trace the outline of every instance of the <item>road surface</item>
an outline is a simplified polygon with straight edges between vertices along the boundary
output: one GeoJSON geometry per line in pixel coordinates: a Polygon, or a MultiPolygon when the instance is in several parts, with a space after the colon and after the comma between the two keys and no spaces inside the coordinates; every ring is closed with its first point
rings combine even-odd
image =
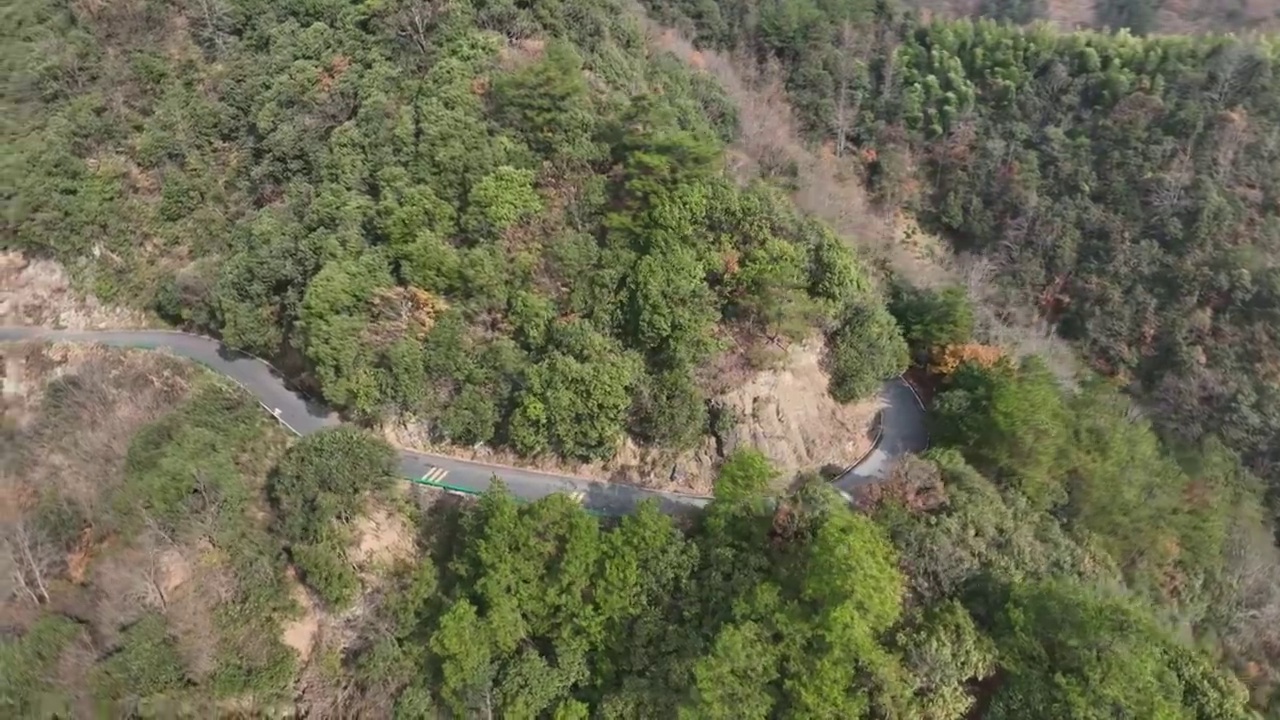
{"type": "MultiPolygon", "coordinates": [[[[284,376],[263,361],[230,348],[211,338],[173,331],[153,330],[92,331],[57,330],[29,327],[0,327],[0,342],[34,340],[102,343],[111,346],[165,350],[200,363],[238,383],[259,400],[265,409],[293,431],[303,436],[341,423],[340,418],[332,410],[291,390],[284,376]]],[[[406,477],[427,479],[476,492],[485,491],[494,476],[500,477],[514,495],[529,501],[559,492],[579,495],[586,508],[605,514],[626,514],[642,501],[654,497],[664,511],[675,513],[704,506],[710,498],[649,490],[633,486],[462,460],[400,449],[400,470],[406,477]]],[[[927,444],[923,408],[906,383],[899,379],[885,384],[886,406],[883,415],[883,431],[880,443],[863,461],[840,477],[835,484],[845,493],[857,486],[883,477],[895,457],[924,449],[927,444]]]]}
{"type": "Polygon", "coordinates": [[[834,485],[847,494],[860,486],[883,479],[893,467],[895,461],[905,454],[921,452],[928,447],[925,411],[923,404],[913,388],[901,377],[885,383],[881,392],[885,405],[881,415],[882,429],[878,443],[860,462],[835,480],[834,485]]]}

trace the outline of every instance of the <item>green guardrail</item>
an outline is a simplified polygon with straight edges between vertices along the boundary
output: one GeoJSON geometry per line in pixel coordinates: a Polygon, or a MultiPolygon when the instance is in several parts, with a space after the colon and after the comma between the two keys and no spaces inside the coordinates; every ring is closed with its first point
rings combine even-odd
{"type": "Polygon", "coordinates": [[[480,496],[482,492],[471,489],[431,480],[427,480],[424,476],[419,478],[408,478],[410,482],[417,484],[473,496],[480,496]]]}
{"type": "MultiPolygon", "coordinates": [[[[432,480],[428,480],[425,476],[417,478],[408,478],[409,482],[419,485],[475,497],[481,496],[484,492],[432,480]]],[[[599,517],[611,517],[608,513],[591,509],[583,506],[584,510],[591,515],[599,517]]],[[[526,503],[527,501],[517,496],[517,502],[526,503]]]]}

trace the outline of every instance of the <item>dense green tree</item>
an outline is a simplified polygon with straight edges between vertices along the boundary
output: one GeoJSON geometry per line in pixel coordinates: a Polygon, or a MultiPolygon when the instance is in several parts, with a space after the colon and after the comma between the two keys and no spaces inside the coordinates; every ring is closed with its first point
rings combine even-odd
{"type": "Polygon", "coordinates": [[[769,689],[777,676],[777,649],[757,625],[749,622],[739,626],[727,626],[720,631],[713,644],[710,655],[698,661],[694,668],[694,697],[687,707],[681,709],[681,717],[705,719],[754,718],[770,718],[776,702],[769,689]]]}
{"type": "Polygon", "coordinates": [[[593,159],[598,152],[593,144],[592,134],[595,124],[587,84],[583,75],[582,59],[570,44],[554,40],[547,47],[542,59],[516,71],[496,77],[492,91],[498,121],[522,136],[533,149],[548,156],[580,161],[593,159]]]}
{"type": "MultiPolygon", "coordinates": [[[[306,506],[315,502],[307,499],[322,493],[330,493],[345,501],[353,500],[362,494],[382,488],[393,473],[393,451],[385,442],[370,433],[349,427],[343,427],[307,436],[291,447],[279,464],[272,481],[272,494],[286,514],[293,515],[289,508],[297,508],[300,522],[308,527],[296,534],[302,536],[319,530],[307,515],[306,506]]],[[[354,509],[335,506],[336,510],[348,518],[354,509]]],[[[286,517],[283,522],[287,524],[291,521],[286,517]]]]}
{"type": "Polygon", "coordinates": [[[229,437],[228,424],[216,420],[236,421],[235,415],[250,417],[247,428],[254,428],[254,409],[241,404],[230,394],[209,392],[210,404],[221,404],[228,415],[220,418],[192,413],[177,413],[142,430],[130,445],[125,482],[113,498],[122,524],[134,530],[152,523],[167,533],[181,533],[204,498],[236,495],[239,482],[235,453],[237,437],[229,437]]]}
{"type": "Polygon", "coordinates": [[[490,238],[526,218],[537,214],[541,208],[541,200],[533,186],[534,176],[532,171],[518,169],[508,166],[501,166],[475,184],[468,193],[467,209],[462,218],[462,227],[476,239],[490,238]]]}
{"type": "Polygon", "coordinates": [[[459,600],[439,620],[439,628],[432,637],[431,648],[440,660],[443,683],[440,692],[451,709],[464,716],[474,712],[490,712],[494,711],[493,684],[493,665],[490,642],[473,606],[467,600],[459,600]]]}
{"type": "Polygon", "coordinates": [[[356,260],[331,263],[321,270],[307,287],[299,320],[305,351],[328,397],[337,403],[350,406],[362,412],[373,412],[382,400],[382,384],[376,368],[374,347],[367,336],[372,297],[376,291],[394,285],[383,258],[370,253],[356,260]]]}
{"type": "Polygon", "coordinates": [[[662,372],[656,375],[644,375],[638,380],[632,407],[632,431],[638,437],[659,446],[677,449],[686,449],[695,445],[706,433],[708,421],[707,402],[702,392],[694,384],[688,373],[676,370],[662,372]]]}
{"type": "Polygon", "coordinates": [[[844,241],[825,228],[818,228],[819,236],[810,248],[810,295],[841,306],[869,292],[870,284],[863,269],[859,265],[851,247],[844,241]]]}
{"type": "Polygon", "coordinates": [[[1039,507],[1049,507],[1065,500],[1060,460],[1066,446],[1068,415],[1058,383],[1039,359],[1030,357],[1018,367],[1005,363],[989,368],[968,362],[952,377],[951,386],[937,398],[934,424],[939,442],[963,449],[979,467],[1015,487],[1039,507]]]}
{"type": "Polygon", "coordinates": [[[727,503],[731,503],[758,496],[766,491],[773,480],[777,477],[777,473],[763,454],[753,449],[739,449],[728,456],[720,468],[716,486],[716,496],[727,503]]]}
{"type": "Polygon", "coordinates": [[[447,203],[439,199],[429,185],[409,186],[410,178],[403,168],[393,166],[383,170],[378,181],[384,186],[383,195],[375,210],[375,219],[378,232],[394,248],[403,248],[413,244],[426,234],[442,237],[449,237],[455,229],[456,210],[447,203]]]}
{"type": "Polygon", "coordinates": [[[639,369],[635,360],[619,353],[612,341],[588,326],[563,329],[561,334],[574,336],[560,349],[554,349],[528,369],[509,421],[508,431],[511,442],[520,451],[529,454],[552,451],[567,457],[595,459],[611,456],[619,441],[639,369]]]}
{"type": "Polygon", "coordinates": [[[1202,685],[1190,698],[1184,688],[1176,659],[1182,652],[1154,628],[1151,617],[1122,599],[1111,599],[1077,586],[1053,583],[1011,588],[1005,610],[995,619],[994,637],[1001,653],[1001,665],[1006,677],[990,704],[989,715],[998,718],[1026,717],[1027,713],[1079,718],[1124,716],[1143,717],[1247,717],[1241,706],[1244,695],[1227,683],[1214,689],[1225,694],[1211,701],[1200,694],[1210,690],[1202,685]],[[1206,707],[1221,707],[1224,714],[1198,715],[1206,707]]]}
{"type": "Polygon", "coordinates": [[[382,440],[365,431],[343,427],[308,436],[289,449],[270,478],[269,493],[277,511],[276,521],[279,533],[291,544],[290,553],[306,581],[330,604],[340,606],[350,602],[358,589],[358,581],[345,557],[346,534],[341,529],[359,513],[366,495],[383,489],[394,472],[392,449],[382,440]]]}
{"type": "Polygon", "coordinates": [[[385,396],[392,400],[402,409],[412,411],[422,407],[428,392],[428,378],[425,367],[422,344],[411,338],[405,338],[394,343],[387,350],[385,355],[386,371],[386,383],[385,396]]]}
{"type": "Polygon", "coordinates": [[[629,298],[626,312],[629,337],[634,338],[640,349],[652,354],[656,363],[667,367],[684,368],[702,361],[712,347],[711,330],[717,316],[713,296],[706,284],[706,273],[693,250],[684,246],[651,253],[640,259],[628,280],[629,298]]]}
{"type": "Polygon", "coordinates": [[[302,229],[281,212],[263,211],[245,225],[243,248],[229,257],[214,287],[212,298],[219,327],[229,345],[267,356],[277,352],[283,339],[283,327],[298,317],[305,280],[316,273],[332,250],[313,239],[300,238],[302,229]]]}
{"type": "Polygon", "coordinates": [[[797,712],[824,717],[835,717],[866,713],[872,704],[896,707],[900,669],[898,659],[881,647],[877,639],[898,621],[902,609],[903,579],[897,568],[896,554],[884,531],[865,518],[842,509],[831,514],[818,528],[809,550],[802,597],[813,604],[815,638],[823,638],[820,643],[803,649],[797,660],[804,669],[785,683],[789,705],[797,712]],[[879,692],[872,698],[871,685],[879,692]]]}
{"type": "Polygon", "coordinates": [[[56,662],[66,647],[76,639],[79,629],[70,618],[55,615],[42,618],[31,626],[24,635],[0,641],[0,706],[19,716],[51,716],[65,711],[67,703],[66,688],[57,688],[52,677],[56,662]]]}
{"type": "Polygon", "coordinates": [[[828,336],[828,361],[830,369],[830,390],[833,397],[842,402],[850,402],[866,398],[877,390],[883,381],[902,373],[908,366],[907,346],[893,318],[881,307],[861,302],[855,302],[845,309],[839,324],[828,336]]]}
{"type": "Polygon", "coordinates": [[[807,500],[806,530],[768,556],[774,505],[743,501],[760,497],[776,473],[758,453],[740,451],[724,464],[712,518],[688,539],[650,503],[609,531],[565,496],[555,496],[521,506],[498,486],[462,515],[459,541],[444,561],[446,602],[436,608],[431,650],[441,674],[440,697],[457,712],[547,712],[578,696],[607,714],[667,712],[680,717],[773,717],[793,711],[831,716],[858,708],[902,706],[886,688],[900,683],[901,663],[881,639],[900,617],[904,585],[891,544],[875,523],[825,499],[825,488],[807,500]],[[671,623],[688,629],[672,634],[671,623]]]}
{"type": "Polygon", "coordinates": [[[1021,495],[1014,493],[1002,494],[997,486],[968,465],[955,449],[933,449],[928,452],[925,471],[933,464],[946,492],[946,505],[933,513],[912,513],[901,503],[890,503],[878,509],[876,517],[888,529],[907,566],[911,567],[911,590],[930,603],[957,595],[984,574],[1012,583],[1056,576],[1115,582],[1118,574],[1107,557],[1079,545],[1049,516],[1036,514],[1021,495]]]}
{"type": "Polygon", "coordinates": [[[806,293],[808,279],[804,271],[803,252],[797,246],[769,236],[758,244],[747,248],[741,257],[739,270],[730,276],[731,312],[733,317],[771,338],[801,339],[808,334],[818,314],[818,307],[806,293]]]}
{"type": "Polygon", "coordinates": [[[996,653],[993,644],[979,629],[966,609],[956,601],[948,601],[935,606],[927,607],[896,640],[902,647],[905,664],[910,673],[920,717],[932,720],[957,720],[968,716],[976,701],[970,689],[972,685],[989,677],[995,669],[996,653]]]}
{"type": "MultiPolygon", "coordinates": [[[[719,147],[703,128],[692,130],[677,125],[672,106],[652,93],[633,97],[615,130],[614,159],[622,165],[622,191],[635,210],[643,209],[647,204],[685,186],[692,186],[712,175],[719,160],[719,147]]],[[[611,220],[611,225],[624,227],[629,224],[624,216],[615,215],[611,220]]]]}
{"type": "Polygon", "coordinates": [[[109,700],[120,703],[119,707],[135,706],[140,702],[154,702],[164,695],[175,693],[187,683],[186,672],[173,640],[169,635],[163,618],[155,614],[148,614],[123,632],[120,647],[98,667],[94,680],[96,695],[101,700],[109,700]]]}
{"type": "Polygon", "coordinates": [[[972,307],[962,288],[950,287],[940,291],[912,288],[900,284],[895,286],[889,308],[903,329],[903,335],[916,354],[926,353],[937,347],[965,343],[972,337],[974,320],[972,307]]]}

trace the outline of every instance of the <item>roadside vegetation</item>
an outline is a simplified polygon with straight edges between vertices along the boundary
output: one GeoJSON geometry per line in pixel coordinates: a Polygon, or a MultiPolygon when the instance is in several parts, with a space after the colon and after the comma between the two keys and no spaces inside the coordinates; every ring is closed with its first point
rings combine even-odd
{"type": "MultiPolygon", "coordinates": [[[[852,404],[904,369],[929,404],[932,447],[848,504],[815,476],[784,477],[755,449],[716,448],[715,502],[694,517],[670,518],[647,506],[628,518],[597,518],[563,496],[521,505],[501,488],[465,502],[413,492],[392,480],[394,450],[357,425],[292,439],[237,390],[168,358],[127,354],[72,362],[45,384],[46,356],[23,350],[41,401],[5,414],[1,535],[0,710],[16,717],[302,712],[374,717],[682,718],[1257,717],[1280,704],[1280,553],[1275,544],[1280,421],[1280,273],[1275,234],[1277,96],[1271,40],[1078,32],[968,20],[927,20],[885,2],[497,2],[287,0],[73,3],[38,0],[5,6],[7,219],[2,248],[60,260],[81,288],[274,359],[359,424],[405,417],[438,445],[497,448],[532,460],[606,461],[627,445],[692,453],[734,420],[717,401],[740,367],[778,372],[788,349],[821,343],[828,394],[852,404]],[[1024,350],[1050,333],[1069,341],[1090,367],[1075,373],[1024,350]],[[894,232],[919,222],[939,244],[907,258],[894,232]]],[[[1021,23],[1038,10],[1008,5],[1006,16],[1021,23]]]]}
{"type": "Polygon", "coordinates": [[[461,504],[391,481],[391,448],[365,432],[346,427],[291,441],[249,397],[159,355],[112,352],[59,373],[18,428],[4,470],[6,497],[21,497],[3,523],[4,568],[14,583],[0,606],[7,636],[0,643],[0,705],[13,717],[195,714],[321,710],[365,717],[796,717],[1024,717],[1031,707],[1069,718],[1072,708],[1105,706],[1134,717],[1248,718],[1248,688],[1188,637],[1216,638],[1234,661],[1272,640],[1279,598],[1259,596],[1258,561],[1270,545],[1246,545],[1261,530],[1256,489],[1225,452],[1206,467],[1185,471],[1163,453],[1149,427],[1128,422],[1121,396],[1102,386],[1068,398],[1034,365],[964,364],[938,385],[939,426],[962,428],[863,493],[854,508],[815,476],[782,496],[769,489],[776,472],[757,451],[737,451],[722,465],[713,504],[695,517],[671,518],[649,503],[623,519],[600,519],[564,495],[522,505],[501,487],[461,504]],[[389,510],[407,529],[412,550],[386,563],[361,563],[368,516],[389,510]],[[96,472],[90,487],[55,473],[70,460],[96,472]],[[120,454],[92,441],[111,431],[130,435],[120,454]],[[1110,491],[1136,476],[1151,481],[1118,495],[1110,491]],[[314,630],[303,645],[291,631],[306,621],[314,630]],[[1188,508],[1180,500],[1191,488],[1206,501],[1188,508]],[[1078,443],[1084,433],[1113,442],[1078,443]]]}
{"type": "MultiPolygon", "coordinates": [[[[283,547],[262,521],[262,483],[287,439],[254,402],[215,378],[165,356],[85,350],[87,356],[69,359],[42,389],[34,371],[25,391],[41,400],[20,418],[7,439],[0,473],[7,502],[0,542],[7,589],[2,622],[10,634],[0,655],[0,706],[12,717],[52,717],[170,713],[164,707],[213,708],[224,699],[249,695],[264,708],[289,698],[296,667],[295,654],[280,641],[279,622],[296,610],[285,581],[283,547]]],[[[37,349],[26,350],[28,369],[60,365],[37,349]]]]}

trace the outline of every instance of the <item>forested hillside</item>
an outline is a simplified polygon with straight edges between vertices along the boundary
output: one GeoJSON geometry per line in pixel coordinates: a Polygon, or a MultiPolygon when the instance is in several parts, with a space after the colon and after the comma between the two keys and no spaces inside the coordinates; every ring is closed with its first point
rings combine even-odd
{"type": "Polygon", "coordinates": [[[1063,30],[1086,28],[1130,29],[1134,34],[1186,34],[1210,32],[1273,32],[1280,27],[1280,7],[1272,0],[904,0],[902,5],[948,18],[983,17],[1023,24],[1039,21],[1048,22],[1063,30]]]}
{"type": "Polygon", "coordinates": [[[625,436],[655,448],[689,448],[734,419],[713,401],[730,365],[764,368],[801,341],[824,340],[830,395],[844,403],[867,396],[910,363],[930,406],[932,449],[848,503],[816,477],[782,478],[757,451],[726,452],[710,508],[685,522],[646,508],[626,519],[597,518],[560,495],[522,507],[498,487],[478,500],[442,501],[391,483],[393,450],[351,426],[293,441],[275,433],[250,399],[190,369],[163,363],[146,372],[66,372],[3,429],[0,568],[9,580],[0,609],[0,710],[16,717],[296,711],[364,717],[661,718],[1248,718],[1276,712],[1280,662],[1280,560],[1262,498],[1280,463],[1280,291],[1275,214],[1278,102],[1267,41],[1077,33],[959,21],[924,22],[884,2],[648,2],[651,19],[684,30],[705,49],[744,50],[751,82],[780,73],[809,143],[867,187],[884,210],[918,218],[965,254],[970,288],[934,286],[852,250],[885,238],[842,237],[791,203],[803,179],[794,155],[751,159],[764,177],[726,171],[743,149],[740,109],[701,54],[659,52],[636,8],[611,0],[124,0],[110,3],[41,0],[3,4],[5,247],[61,261],[82,289],[275,360],[357,421],[412,415],[442,444],[499,446],[519,455],[593,460],[613,454],[625,436]],[[1067,379],[982,337],[977,310],[1023,324],[1030,314],[1076,343],[1100,374],[1067,379]]]}
{"type": "Polygon", "coordinates": [[[690,448],[712,429],[708,387],[721,379],[708,362],[728,354],[760,367],[790,343],[826,333],[860,343],[854,351],[832,353],[832,389],[841,402],[865,396],[906,366],[905,347],[849,244],[793,209],[783,195],[765,185],[738,186],[720,171],[723,143],[736,133],[735,111],[713,80],[649,49],[636,16],[611,3],[469,4],[414,0],[366,2],[196,2],[174,5],[139,1],[107,4],[11,3],[6,60],[14,111],[6,126],[15,181],[7,244],[60,259],[103,300],[150,306],[174,323],[218,335],[231,345],[300,368],[329,402],[365,419],[396,411],[414,414],[440,443],[505,446],[519,454],[590,460],[612,456],[624,432],[655,447],[690,448]]]}
{"type": "Polygon", "coordinates": [[[659,16],[686,26],[708,47],[744,46],[760,58],[779,58],[793,99],[813,138],[856,160],[884,204],[906,207],[951,238],[956,250],[977,254],[1005,295],[999,305],[1010,310],[1033,307],[1064,336],[1077,342],[1096,368],[1130,385],[1169,438],[1189,444],[1215,434],[1277,485],[1280,454],[1280,244],[1276,219],[1280,115],[1274,76],[1277,56],[1272,40],[1054,32],[1042,26],[1022,29],[989,21],[923,22],[878,3],[819,3],[799,0],[762,5],[757,13],[734,1],[707,5],[652,3],[659,16]]]}
{"type": "Polygon", "coordinates": [[[21,371],[6,380],[26,399],[6,406],[0,489],[11,499],[0,516],[0,564],[10,582],[0,600],[0,709],[13,718],[262,716],[582,718],[1094,718],[1250,719],[1246,686],[1212,661],[1216,652],[1248,681],[1261,707],[1274,677],[1263,661],[1280,625],[1280,571],[1245,475],[1222,453],[1187,471],[1163,456],[1150,429],[1126,420],[1122,398],[1103,386],[1065,396],[1035,363],[958,369],[938,396],[939,426],[959,428],[853,507],[816,477],[782,496],[768,490],[775,471],[758,452],[740,451],[723,464],[714,502],[700,516],[677,521],[648,504],[624,519],[600,519],[561,494],[521,506],[502,487],[460,504],[391,481],[393,451],[379,439],[348,426],[289,442],[252,400],[211,375],[156,353],[9,347],[21,371]],[[1055,491],[1071,498],[1063,520],[1042,509],[1055,491]],[[1135,476],[1151,482],[1115,493],[1135,476]],[[1192,487],[1200,502],[1179,504],[1192,487]]]}

